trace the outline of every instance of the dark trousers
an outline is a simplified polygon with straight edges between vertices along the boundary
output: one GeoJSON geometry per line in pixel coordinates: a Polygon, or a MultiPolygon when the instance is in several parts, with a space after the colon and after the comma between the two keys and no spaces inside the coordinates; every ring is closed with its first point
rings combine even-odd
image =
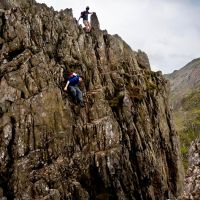
{"type": "Polygon", "coordinates": [[[68,86],[68,88],[69,92],[73,99],[77,101],[78,103],[82,103],[83,101],[83,96],[81,90],[77,87],[79,86],[68,86]]]}

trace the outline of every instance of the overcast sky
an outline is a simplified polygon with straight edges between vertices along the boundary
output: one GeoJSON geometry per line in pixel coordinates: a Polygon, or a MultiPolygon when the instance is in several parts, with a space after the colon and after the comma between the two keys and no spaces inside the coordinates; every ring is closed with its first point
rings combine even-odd
{"type": "Polygon", "coordinates": [[[84,10],[86,6],[90,6],[90,11],[96,12],[100,23],[101,29],[106,29],[111,34],[118,34],[130,45],[133,50],[137,50],[140,49],[148,54],[152,70],[160,70],[164,73],[170,73],[174,70],[182,67],[195,58],[200,57],[200,0],[36,0],[37,2],[46,4],[53,7],[57,10],[68,8],[72,8],[74,17],[78,19],[80,15],[80,12],[84,10]]]}

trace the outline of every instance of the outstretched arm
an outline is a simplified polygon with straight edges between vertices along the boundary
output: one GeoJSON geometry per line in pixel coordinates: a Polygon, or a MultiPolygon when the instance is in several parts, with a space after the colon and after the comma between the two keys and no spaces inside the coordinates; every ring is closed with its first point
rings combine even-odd
{"type": "Polygon", "coordinates": [[[67,91],[69,83],[71,82],[67,81],[67,83],[64,89],[66,91],[67,91]]]}

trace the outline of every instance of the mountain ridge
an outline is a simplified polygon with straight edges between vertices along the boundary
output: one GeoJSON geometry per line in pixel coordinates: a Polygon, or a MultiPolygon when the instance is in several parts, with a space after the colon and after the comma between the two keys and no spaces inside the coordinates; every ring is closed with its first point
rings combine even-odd
{"type": "Polygon", "coordinates": [[[173,101],[172,105],[174,108],[182,101],[180,100],[192,91],[192,90],[197,88],[200,87],[200,78],[199,80],[200,74],[200,58],[195,58],[197,59],[194,59],[179,70],[177,70],[170,74],[166,74],[165,76],[170,82],[170,88],[172,96],[173,101]]]}
{"type": "Polygon", "coordinates": [[[184,166],[186,171],[185,181],[184,192],[181,199],[199,199],[199,195],[198,180],[197,175],[199,172],[199,168],[194,163],[199,161],[198,153],[199,139],[200,123],[199,121],[200,117],[200,83],[199,79],[200,71],[200,58],[197,58],[188,63],[187,65],[180,69],[164,77],[168,78],[171,84],[171,91],[170,98],[173,111],[174,120],[176,128],[180,136],[181,146],[181,150],[183,157],[184,166]],[[190,161],[196,161],[193,163],[190,161]]]}

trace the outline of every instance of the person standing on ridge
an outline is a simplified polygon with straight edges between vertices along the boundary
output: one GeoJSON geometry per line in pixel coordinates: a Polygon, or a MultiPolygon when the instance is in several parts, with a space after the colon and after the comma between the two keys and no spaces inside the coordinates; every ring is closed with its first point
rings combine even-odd
{"type": "Polygon", "coordinates": [[[91,28],[91,25],[89,21],[88,20],[88,14],[93,14],[93,12],[89,12],[89,7],[87,6],[85,11],[81,12],[81,14],[78,20],[78,23],[80,19],[83,18],[83,24],[85,25],[86,31],[86,32],[90,32],[91,28]]]}
{"type": "Polygon", "coordinates": [[[82,77],[75,73],[73,73],[69,75],[68,80],[64,89],[66,91],[68,90],[73,99],[79,104],[83,107],[84,105],[83,100],[83,96],[81,91],[78,87],[78,84],[82,81],[82,77]]]}

